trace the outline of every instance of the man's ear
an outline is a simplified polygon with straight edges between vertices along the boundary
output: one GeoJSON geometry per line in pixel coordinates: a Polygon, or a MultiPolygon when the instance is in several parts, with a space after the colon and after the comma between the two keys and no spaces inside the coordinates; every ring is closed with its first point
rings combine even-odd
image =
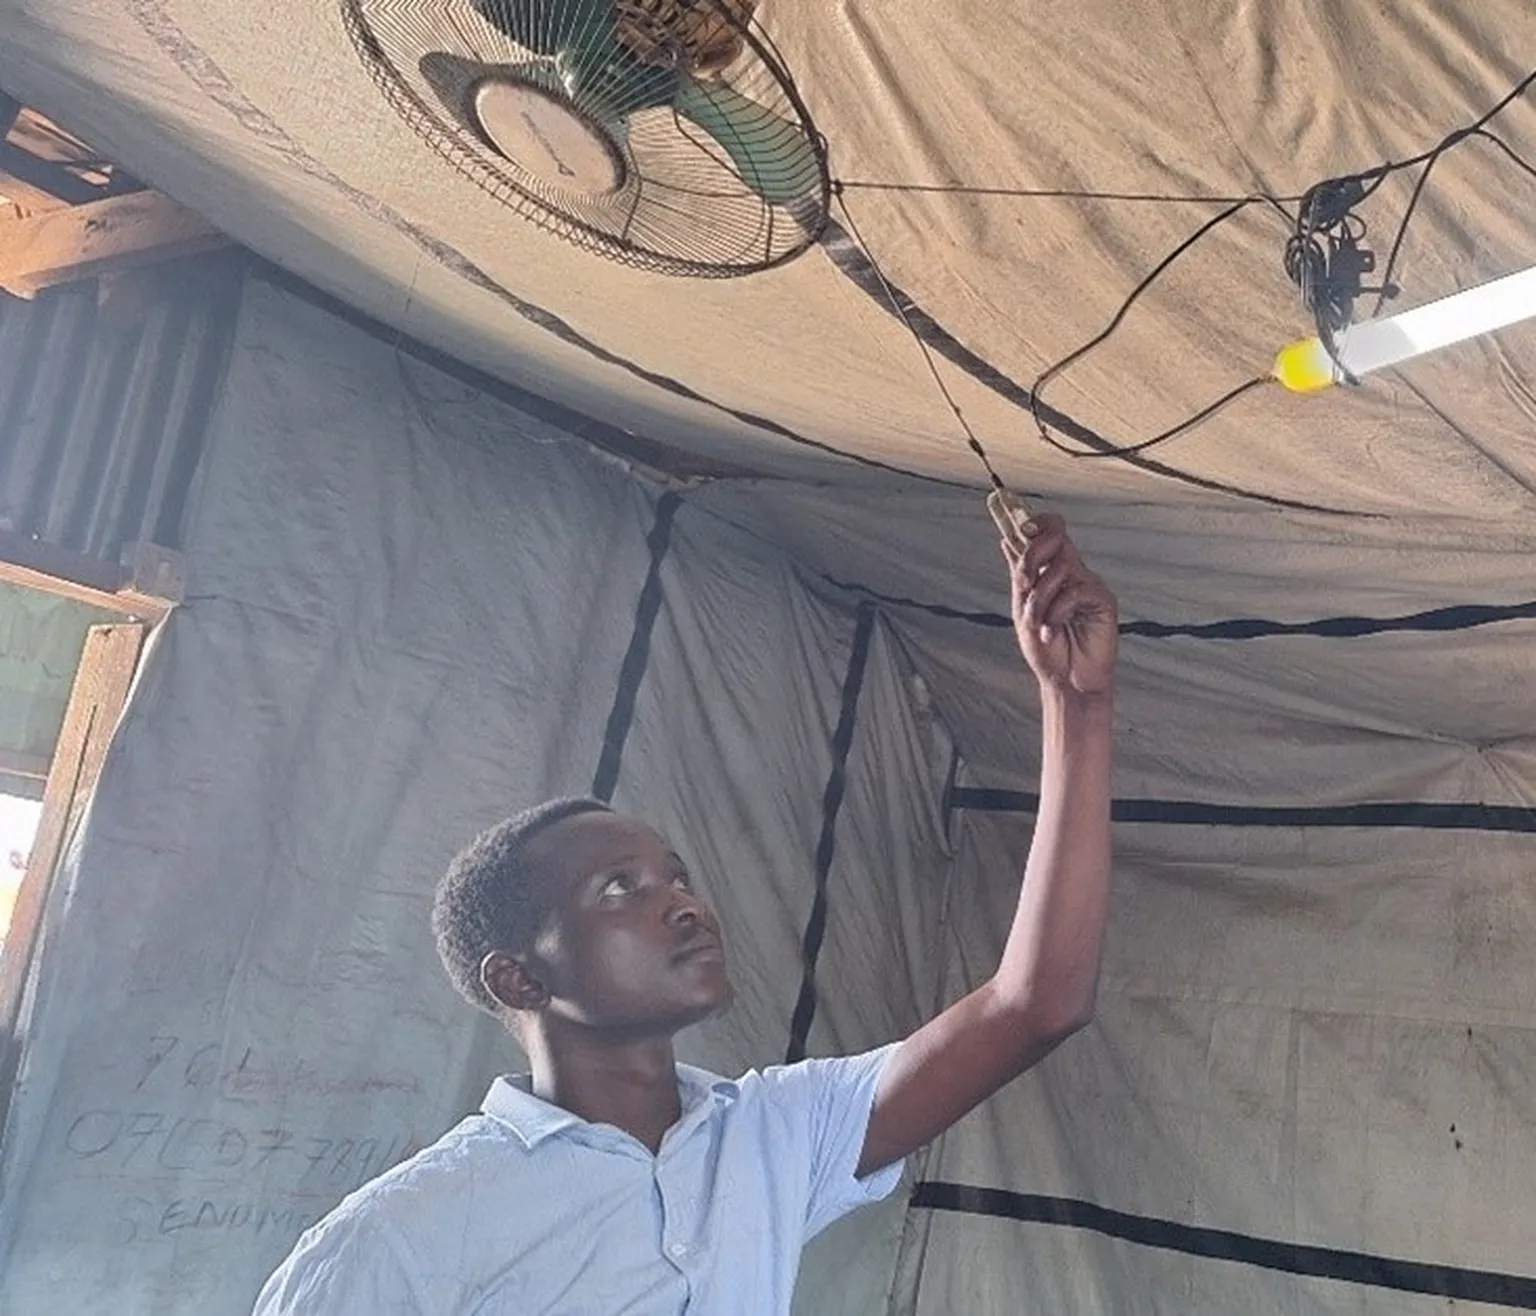
{"type": "Polygon", "coordinates": [[[518,1012],[536,1012],[547,1006],[551,998],[549,990],[520,957],[499,950],[488,953],[482,961],[480,968],[481,983],[489,994],[503,1006],[518,1012]]]}

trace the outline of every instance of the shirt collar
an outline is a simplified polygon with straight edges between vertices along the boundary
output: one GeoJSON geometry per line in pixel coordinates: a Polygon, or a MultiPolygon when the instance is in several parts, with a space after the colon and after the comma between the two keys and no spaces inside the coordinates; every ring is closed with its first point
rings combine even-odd
{"type": "MultiPolygon", "coordinates": [[[[548,1139],[576,1127],[588,1127],[587,1122],[571,1112],[531,1094],[531,1075],[524,1073],[498,1077],[491,1086],[482,1105],[483,1113],[507,1125],[531,1148],[548,1139]]],[[[739,1094],[739,1085],[733,1081],[689,1065],[677,1064],[676,1068],[683,1115],[675,1128],[690,1126],[706,1116],[713,1107],[734,1100],[739,1094]]]]}

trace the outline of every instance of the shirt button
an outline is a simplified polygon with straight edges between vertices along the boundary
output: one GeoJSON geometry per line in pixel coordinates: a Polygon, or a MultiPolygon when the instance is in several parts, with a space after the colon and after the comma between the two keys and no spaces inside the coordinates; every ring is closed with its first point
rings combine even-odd
{"type": "Polygon", "coordinates": [[[686,1256],[689,1250],[686,1244],[679,1242],[675,1242],[669,1245],[668,1250],[673,1257],[680,1258],[686,1256]]]}

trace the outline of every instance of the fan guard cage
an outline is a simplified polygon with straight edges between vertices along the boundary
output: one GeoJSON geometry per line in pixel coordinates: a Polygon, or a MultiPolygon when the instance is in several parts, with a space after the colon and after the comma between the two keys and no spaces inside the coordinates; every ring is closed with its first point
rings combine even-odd
{"type": "Polygon", "coordinates": [[[831,187],[825,146],[778,52],[753,15],[757,0],[341,0],[345,25],[368,71],[396,111],[458,171],[519,214],[578,246],[630,266],[669,275],[728,279],[783,265],[814,245],[828,222],[831,187]],[[505,79],[580,118],[612,153],[617,185],[599,192],[565,188],[500,151],[476,109],[476,92],[489,80],[505,79]],[[557,23],[591,25],[594,11],[606,22],[628,21],[619,56],[594,83],[610,90],[599,110],[601,93],[567,85],[539,32],[525,45],[507,31],[519,24],[545,30],[557,23]],[[793,159],[792,165],[754,169],[774,185],[755,187],[745,179],[739,156],[671,104],[651,104],[650,90],[680,69],[694,99],[733,107],[732,146],[793,159]]]}

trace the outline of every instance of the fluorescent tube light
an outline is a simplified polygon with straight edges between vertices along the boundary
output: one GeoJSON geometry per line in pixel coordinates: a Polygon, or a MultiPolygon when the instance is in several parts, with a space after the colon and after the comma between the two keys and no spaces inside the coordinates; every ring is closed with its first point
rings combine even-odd
{"type": "Polygon", "coordinates": [[[1316,336],[1290,345],[1280,352],[1274,368],[1274,376],[1290,390],[1305,393],[1321,391],[1347,377],[1339,368],[1356,378],[1402,363],[1420,355],[1536,316],[1536,266],[1390,317],[1351,325],[1336,337],[1337,364],[1316,336]]]}

